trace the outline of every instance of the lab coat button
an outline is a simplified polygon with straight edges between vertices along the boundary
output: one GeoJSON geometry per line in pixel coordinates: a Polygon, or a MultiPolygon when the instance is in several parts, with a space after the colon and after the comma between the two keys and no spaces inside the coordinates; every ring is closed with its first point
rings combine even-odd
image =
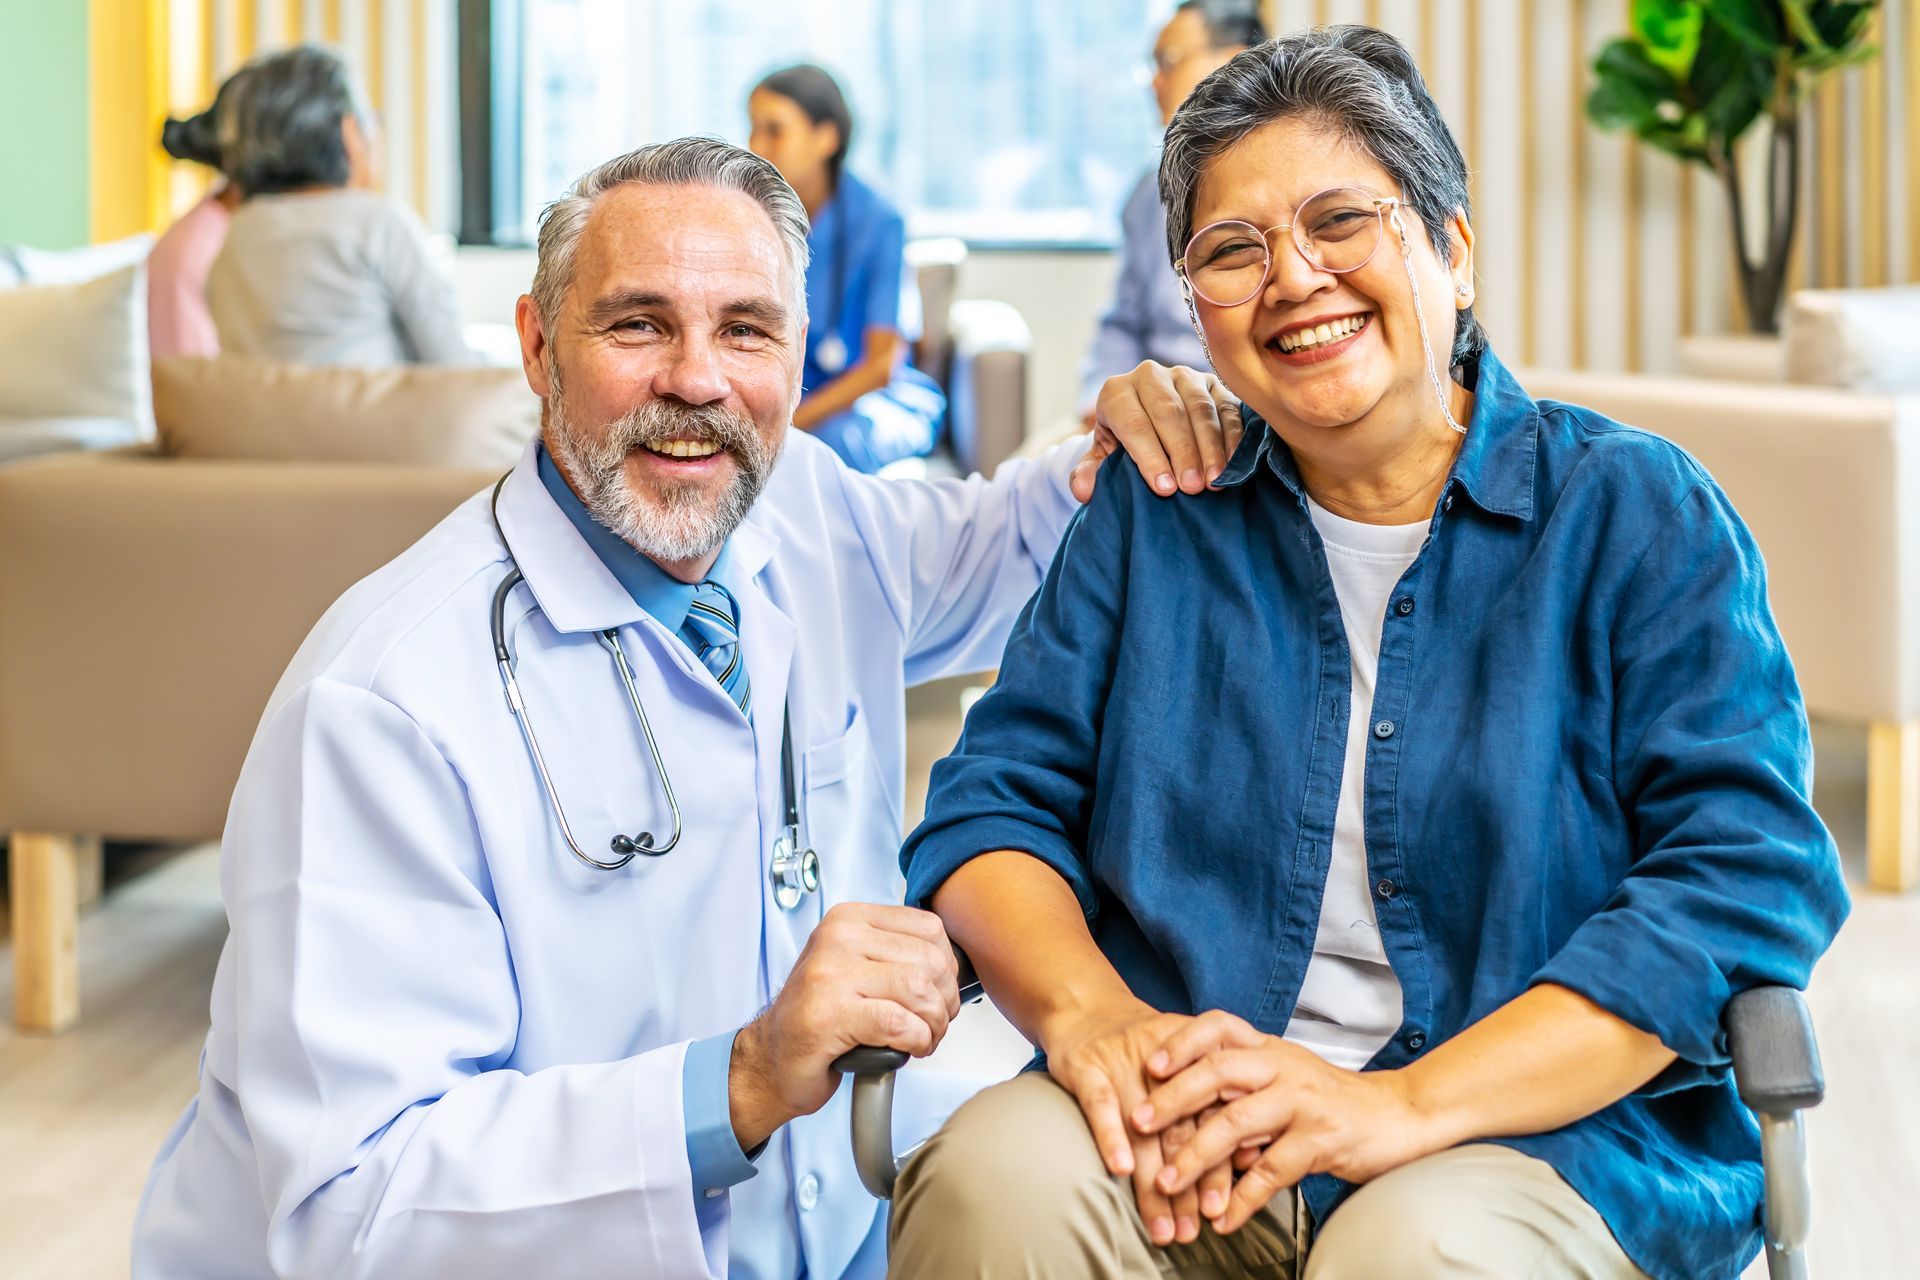
{"type": "Polygon", "coordinates": [[[803,1211],[810,1211],[817,1206],[819,1198],[819,1180],[814,1174],[807,1174],[800,1181],[797,1188],[797,1198],[799,1206],[803,1211]]]}

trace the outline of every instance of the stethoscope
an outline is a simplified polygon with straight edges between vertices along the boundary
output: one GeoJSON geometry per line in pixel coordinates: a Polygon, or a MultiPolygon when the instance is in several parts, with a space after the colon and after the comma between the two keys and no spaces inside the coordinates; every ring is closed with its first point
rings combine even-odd
{"type": "MultiPolygon", "coordinates": [[[[615,629],[600,630],[595,637],[611,657],[643,737],[671,815],[672,831],[665,843],[656,846],[653,832],[642,830],[631,836],[616,833],[610,840],[611,859],[595,858],[577,841],[533,728],[515,674],[517,659],[508,636],[505,613],[510,592],[524,580],[498,517],[498,501],[506,476],[494,487],[489,508],[511,568],[495,591],[491,608],[491,632],[494,654],[509,709],[516,720],[562,834],[574,857],[596,871],[618,871],[638,856],[662,857],[678,845],[683,831],[682,816],[668,772],[615,629]]],[[[769,873],[778,906],[790,911],[821,886],[819,857],[802,837],[789,707],[783,711],[782,762],[785,808],[783,827],[776,838],[769,873]]]]}
{"type": "Polygon", "coordinates": [[[837,330],[840,320],[840,309],[845,299],[846,275],[846,209],[837,210],[834,231],[831,305],[823,310],[824,317],[837,328],[820,339],[814,350],[814,361],[822,371],[831,376],[838,376],[847,366],[851,354],[837,330]]]}

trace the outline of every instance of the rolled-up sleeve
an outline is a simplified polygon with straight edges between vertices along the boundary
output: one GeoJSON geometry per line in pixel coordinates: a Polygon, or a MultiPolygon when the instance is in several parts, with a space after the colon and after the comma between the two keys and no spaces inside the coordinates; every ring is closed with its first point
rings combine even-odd
{"type": "Polygon", "coordinates": [[[1104,465],[1093,498],[1071,523],[1037,594],[1015,621],[996,684],[974,706],[955,752],[934,766],[924,820],[902,848],[909,903],[923,906],[959,866],[982,853],[1008,849],[1026,852],[1053,867],[1073,889],[1084,911],[1093,915],[1096,899],[1085,856],[1093,800],[1102,715],[1118,649],[1129,521],[1141,482],[1132,464],[1118,454],[1104,465]]]}
{"type": "Polygon", "coordinates": [[[1730,996],[1763,983],[1802,987],[1847,913],[1848,902],[1834,843],[1810,803],[1811,749],[1804,707],[1790,661],[1771,614],[1760,553],[1723,492],[1703,478],[1681,498],[1632,571],[1612,632],[1615,687],[1614,780],[1636,839],[1633,866],[1604,908],[1586,920],[1532,980],[1568,987],[1664,1043],[1682,1060],[1653,1083],[1654,1092],[1692,1084],[1729,1063],[1721,1015],[1730,996]]]}

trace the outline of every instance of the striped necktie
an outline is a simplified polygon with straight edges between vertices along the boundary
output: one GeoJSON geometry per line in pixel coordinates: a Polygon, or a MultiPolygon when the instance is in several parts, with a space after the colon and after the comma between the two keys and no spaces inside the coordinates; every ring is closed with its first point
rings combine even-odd
{"type": "Polygon", "coordinates": [[[751,717],[751,695],[748,675],[742,655],[734,601],[724,587],[710,579],[701,583],[696,592],[680,634],[745,716],[751,717]]]}

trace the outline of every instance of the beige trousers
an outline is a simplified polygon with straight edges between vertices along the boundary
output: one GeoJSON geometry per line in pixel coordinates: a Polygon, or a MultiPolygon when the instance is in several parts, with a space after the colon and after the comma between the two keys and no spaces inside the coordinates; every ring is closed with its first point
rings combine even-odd
{"type": "Polygon", "coordinates": [[[1279,1196],[1238,1232],[1223,1238],[1206,1227],[1194,1244],[1154,1247],[1137,1212],[1130,1182],[1107,1174],[1076,1102],[1047,1075],[1030,1073],[987,1090],[965,1104],[903,1168],[892,1205],[889,1276],[909,1280],[1030,1277],[1039,1280],[1159,1280],[1163,1277],[1280,1280],[1412,1280],[1417,1277],[1479,1277],[1521,1280],[1646,1280],[1619,1248],[1602,1219],[1549,1165],[1492,1143],[1467,1145],[1412,1162],[1361,1187],[1317,1232],[1305,1230],[1306,1212],[1291,1192],[1279,1196]]]}

